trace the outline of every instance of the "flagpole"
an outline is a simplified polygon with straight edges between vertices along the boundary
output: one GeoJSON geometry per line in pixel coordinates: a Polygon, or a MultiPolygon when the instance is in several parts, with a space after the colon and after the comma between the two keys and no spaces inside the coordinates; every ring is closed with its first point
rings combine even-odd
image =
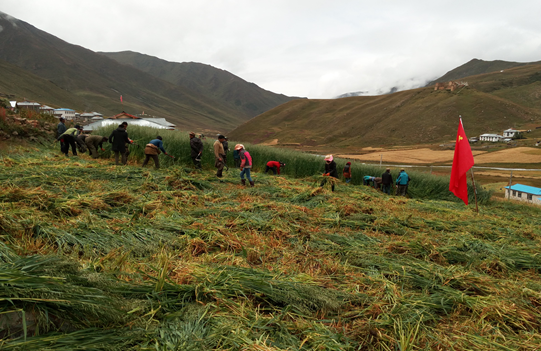
{"type": "Polygon", "coordinates": [[[478,206],[477,195],[477,191],[475,183],[474,176],[473,168],[472,166],[471,171],[472,182],[474,189],[475,198],[476,210],[477,214],[479,214],[478,206]]]}

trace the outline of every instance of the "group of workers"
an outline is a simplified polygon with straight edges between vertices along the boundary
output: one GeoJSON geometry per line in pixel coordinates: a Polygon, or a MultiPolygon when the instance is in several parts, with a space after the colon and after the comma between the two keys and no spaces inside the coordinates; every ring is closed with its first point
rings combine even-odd
{"type": "MultiPolygon", "coordinates": [[[[115,156],[115,165],[121,164],[126,165],[130,151],[127,145],[134,144],[134,141],[129,138],[127,132],[128,122],[123,122],[113,131],[109,137],[105,137],[97,135],[90,135],[84,134],[81,125],[76,125],[71,128],[65,127],[65,118],[60,118],[57,128],[57,137],[56,141],[60,141],[61,152],[68,156],[70,146],[75,157],[77,154],[77,149],[81,152],[89,151],[89,155],[94,159],[99,157],[98,150],[105,151],[103,147],[103,143],[108,141],[115,156]]],[[[162,152],[170,157],[175,157],[168,155],[163,146],[162,136],[157,136],[156,139],[151,140],[146,146],[144,151],[145,155],[145,159],[142,166],[145,167],[152,157],[156,168],[159,169],[159,160],[158,155],[162,152]]]]}
{"type": "MultiPolygon", "coordinates": [[[[128,146],[135,143],[128,136],[127,129],[128,123],[124,122],[107,137],[96,135],[87,135],[82,133],[81,125],[76,125],[72,128],[66,128],[64,118],[61,118],[57,128],[57,141],[60,141],[61,151],[67,156],[71,146],[73,155],[77,155],[77,148],[82,152],[88,150],[92,158],[98,158],[98,150],[104,151],[103,143],[107,141],[112,144],[112,150],[115,156],[115,164],[127,164],[127,159],[130,152],[128,146]]],[[[252,187],[256,184],[250,175],[253,163],[252,157],[242,144],[236,144],[233,153],[235,167],[240,169],[241,184],[246,185],[247,180],[252,187]]],[[[213,145],[215,159],[216,177],[223,178],[223,168],[227,169],[227,154],[229,150],[228,140],[225,136],[220,134],[213,145]]],[[[158,154],[163,153],[168,156],[174,158],[166,152],[161,135],[147,143],[144,150],[145,158],[141,167],[146,167],[151,158],[157,170],[160,166],[158,154]]],[[[389,167],[380,177],[368,176],[363,176],[363,185],[369,185],[390,195],[393,181],[389,167]]],[[[190,138],[191,158],[196,169],[202,169],[201,161],[204,148],[203,141],[193,132],[189,133],[190,138]]],[[[406,196],[410,177],[402,168],[396,180],[396,195],[406,196]]],[[[325,171],[324,175],[338,179],[337,165],[331,154],[324,157],[325,165],[325,171]]],[[[286,164],[279,161],[267,161],[265,169],[265,173],[272,171],[274,175],[279,175],[281,169],[286,164]]],[[[343,170],[343,176],[346,183],[350,183],[352,176],[352,169],[351,162],[347,162],[343,170]]],[[[332,191],[336,190],[334,181],[331,185],[332,191]]]]}
{"type": "MultiPolygon", "coordinates": [[[[375,189],[382,190],[385,194],[391,195],[391,192],[393,180],[390,168],[387,168],[381,177],[367,176],[363,176],[363,184],[368,185],[372,184],[375,189]]],[[[401,169],[395,183],[396,187],[396,194],[400,196],[406,196],[409,183],[411,179],[404,169],[401,169]]],[[[338,178],[337,166],[331,154],[324,157],[325,165],[325,173],[322,175],[338,178]]],[[[351,162],[347,162],[343,169],[343,176],[346,183],[350,183],[352,176],[352,171],[351,162]]],[[[331,188],[333,192],[336,186],[332,182],[331,188]]]]}

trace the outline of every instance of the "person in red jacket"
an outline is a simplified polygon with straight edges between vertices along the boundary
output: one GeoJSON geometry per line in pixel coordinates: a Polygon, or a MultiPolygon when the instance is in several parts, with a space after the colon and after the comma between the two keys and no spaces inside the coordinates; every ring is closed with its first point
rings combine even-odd
{"type": "Polygon", "coordinates": [[[266,173],[270,170],[272,170],[275,176],[276,174],[280,175],[280,168],[286,165],[284,163],[277,161],[270,161],[266,164],[265,173],[266,173]]]}

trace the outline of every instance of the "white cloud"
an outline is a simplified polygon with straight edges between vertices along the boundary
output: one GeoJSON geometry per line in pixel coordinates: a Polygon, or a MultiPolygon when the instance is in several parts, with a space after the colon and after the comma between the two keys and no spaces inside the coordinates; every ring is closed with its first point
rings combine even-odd
{"type": "Polygon", "coordinates": [[[430,2],[418,0],[388,0],[384,2],[344,0],[340,1],[320,0],[271,1],[229,0],[168,1],[118,0],[114,1],[22,0],[3,0],[3,10],[11,15],[72,43],[97,51],[113,51],[132,50],[176,62],[191,61],[206,63],[229,71],[268,90],[289,95],[328,98],[350,91],[367,90],[371,92],[386,91],[392,87],[411,88],[437,77],[473,58],[527,62],[540,60],[541,38],[541,23],[538,19],[541,3],[536,0],[515,0],[512,6],[491,0],[443,0],[430,2]]]}

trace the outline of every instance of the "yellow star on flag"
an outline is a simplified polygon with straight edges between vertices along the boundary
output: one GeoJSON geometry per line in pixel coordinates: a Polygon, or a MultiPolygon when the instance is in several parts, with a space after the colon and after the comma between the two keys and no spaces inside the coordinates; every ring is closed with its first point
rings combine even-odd
{"type": "Polygon", "coordinates": [[[461,136],[458,137],[460,143],[461,140],[463,140],[463,137],[461,136]]]}

